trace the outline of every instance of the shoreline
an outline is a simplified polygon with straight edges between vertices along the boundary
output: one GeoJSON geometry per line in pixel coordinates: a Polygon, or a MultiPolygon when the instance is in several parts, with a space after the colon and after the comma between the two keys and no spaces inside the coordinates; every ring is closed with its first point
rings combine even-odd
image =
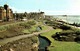
{"type": "MultiPolygon", "coordinates": [[[[54,18],[57,19],[56,21],[63,21],[65,24],[68,23],[68,26],[69,24],[72,24],[67,22],[67,21],[64,21],[65,20],[59,19],[59,18],[54,18]]],[[[74,25],[70,25],[72,27],[80,29],[80,27],[74,25]]],[[[62,23],[62,22],[59,22],[62,23]]],[[[73,23],[72,23],[73,24],[73,23]]]]}

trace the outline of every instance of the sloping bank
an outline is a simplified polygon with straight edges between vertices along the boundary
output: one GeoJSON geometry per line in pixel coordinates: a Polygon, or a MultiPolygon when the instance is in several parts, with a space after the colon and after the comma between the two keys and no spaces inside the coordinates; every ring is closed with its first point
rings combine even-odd
{"type": "Polygon", "coordinates": [[[54,42],[53,38],[51,38],[53,34],[55,34],[57,32],[61,32],[63,30],[59,29],[54,29],[56,30],[53,30],[40,34],[40,38],[41,37],[48,41],[49,42],[49,46],[46,47],[46,50],[48,50],[47,47],[53,47],[53,40],[54,42]]]}
{"type": "Polygon", "coordinates": [[[36,27],[34,27],[37,24],[34,22],[33,21],[28,21],[28,22],[20,22],[15,24],[15,23],[9,24],[9,25],[0,26],[0,39],[4,39],[4,38],[10,38],[15,36],[24,35],[24,34],[28,34],[28,32],[26,33],[23,32],[24,30],[29,30],[29,33],[31,33],[33,32],[36,31],[36,27]],[[34,27],[34,28],[33,27],[34,27]]]}
{"type": "Polygon", "coordinates": [[[47,47],[47,50],[52,51],[80,51],[80,43],[75,42],[71,42],[61,41],[56,41],[53,37],[52,39],[52,35],[55,35],[56,32],[61,32],[63,30],[59,29],[57,29],[44,33],[40,34],[40,36],[48,38],[48,40],[52,41],[51,42],[50,46],[47,47]]]}
{"type": "Polygon", "coordinates": [[[33,36],[31,37],[23,38],[19,40],[14,41],[6,44],[2,46],[0,46],[0,51],[38,51],[38,43],[39,45],[38,37],[37,36],[33,36]]]}
{"type": "Polygon", "coordinates": [[[38,48],[39,47],[38,51],[47,51],[47,48],[46,50],[47,46],[51,45],[49,44],[52,42],[48,40],[48,38],[38,35],[40,36],[38,36],[39,42],[38,48]]]}

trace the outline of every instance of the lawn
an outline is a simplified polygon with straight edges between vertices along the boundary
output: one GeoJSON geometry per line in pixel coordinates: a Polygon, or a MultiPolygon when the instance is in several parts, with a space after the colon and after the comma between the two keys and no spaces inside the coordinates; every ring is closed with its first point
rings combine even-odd
{"type": "Polygon", "coordinates": [[[36,26],[32,26],[30,29],[26,29],[21,32],[28,33],[28,34],[35,31],[36,31],[36,26]]]}
{"type": "Polygon", "coordinates": [[[38,30],[38,31],[43,31],[47,29],[48,29],[48,27],[39,25],[34,25],[36,26],[32,26],[30,29],[26,29],[21,32],[28,33],[30,33],[36,31],[37,31],[37,28],[38,26],[42,27],[42,30],[38,30]]]}
{"type": "Polygon", "coordinates": [[[80,45],[80,44],[75,42],[69,42],[57,41],[52,38],[52,34],[53,35],[57,32],[63,31],[60,29],[56,29],[54,30],[40,34],[40,36],[43,36],[47,38],[51,41],[51,45],[49,47],[48,45],[48,50],[51,51],[80,51],[80,47],[79,49],[80,45]]]}
{"type": "Polygon", "coordinates": [[[39,26],[43,29],[38,31],[43,31],[49,28],[47,26],[43,26],[41,25],[39,26]]]}
{"type": "Polygon", "coordinates": [[[17,25],[27,23],[25,22],[16,22],[18,23],[14,23],[5,25],[3,23],[3,26],[0,26],[0,31],[6,30],[12,27],[17,26],[17,25]]]}

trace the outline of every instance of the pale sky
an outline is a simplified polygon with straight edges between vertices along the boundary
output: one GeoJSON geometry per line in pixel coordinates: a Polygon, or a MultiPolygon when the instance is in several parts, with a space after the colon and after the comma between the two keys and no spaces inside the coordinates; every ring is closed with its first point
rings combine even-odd
{"type": "Polygon", "coordinates": [[[17,11],[18,12],[38,12],[39,10],[40,8],[40,10],[45,12],[45,14],[52,15],[66,15],[64,14],[69,15],[80,15],[80,0],[0,0],[0,6],[2,6],[7,3],[8,4],[11,9],[12,7],[13,12],[17,11]]]}

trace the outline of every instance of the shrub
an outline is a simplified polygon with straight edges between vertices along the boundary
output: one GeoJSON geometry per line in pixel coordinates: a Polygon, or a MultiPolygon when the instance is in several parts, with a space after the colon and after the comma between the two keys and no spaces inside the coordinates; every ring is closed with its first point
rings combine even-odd
{"type": "Polygon", "coordinates": [[[44,23],[49,24],[53,25],[51,24],[57,24],[57,22],[53,21],[47,21],[44,23]]]}
{"type": "Polygon", "coordinates": [[[21,23],[18,25],[23,26],[28,23],[21,23]]]}
{"type": "Polygon", "coordinates": [[[33,43],[37,43],[37,41],[38,41],[36,36],[32,36],[34,37],[29,37],[32,41],[33,43]]]}
{"type": "Polygon", "coordinates": [[[80,27],[80,24],[78,23],[73,22],[75,23],[71,24],[72,25],[79,27],[80,27]]]}
{"type": "Polygon", "coordinates": [[[70,30],[65,30],[59,33],[60,34],[75,34],[77,32],[70,30]]]}
{"type": "Polygon", "coordinates": [[[0,31],[6,30],[17,25],[22,25],[27,22],[21,22],[19,23],[11,24],[4,26],[0,26],[0,31]]]}
{"type": "Polygon", "coordinates": [[[75,38],[75,41],[79,43],[80,43],[80,34],[79,36],[75,38]]]}
{"type": "Polygon", "coordinates": [[[71,28],[72,27],[65,25],[60,26],[61,29],[66,30],[70,30],[71,28]]]}
{"type": "Polygon", "coordinates": [[[37,23],[34,21],[28,21],[27,24],[34,25],[37,23]]]}
{"type": "Polygon", "coordinates": [[[27,23],[22,23],[18,25],[23,26],[26,28],[31,28],[31,25],[27,23]]]}
{"type": "Polygon", "coordinates": [[[76,31],[68,30],[63,30],[62,32],[58,32],[54,35],[52,36],[55,40],[64,41],[74,41],[74,38],[72,38],[77,36],[76,33],[75,35],[76,31]]]}
{"type": "Polygon", "coordinates": [[[31,28],[31,25],[29,24],[24,24],[24,27],[27,28],[31,28]]]}

